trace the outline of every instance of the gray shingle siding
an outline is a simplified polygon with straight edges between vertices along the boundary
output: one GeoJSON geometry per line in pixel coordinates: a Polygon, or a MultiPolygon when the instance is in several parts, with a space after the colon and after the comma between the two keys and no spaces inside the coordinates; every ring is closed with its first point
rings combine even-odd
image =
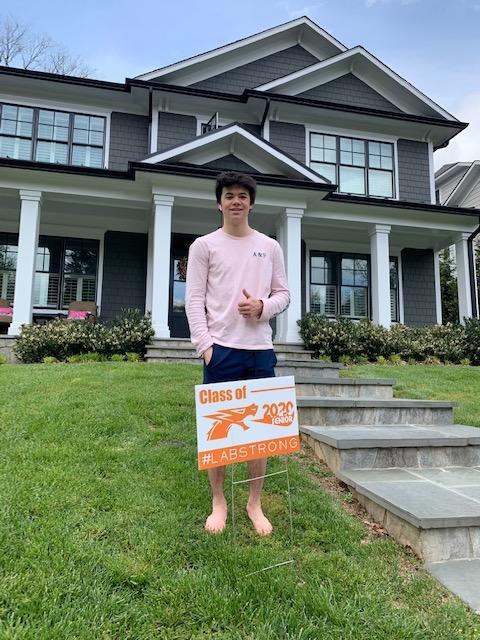
{"type": "Polygon", "coordinates": [[[367,108],[378,109],[397,113],[402,111],[401,110],[357,77],[351,73],[348,73],[327,83],[320,85],[300,94],[299,97],[325,101],[367,108]]]}
{"type": "Polygon", "coordinates": [[[436,324],[436,301],[435,284],[434,255],[432,249],[404,249],[401,254],[402,260],[403,291],[404,305],[404,321],[406,325],[418,327],[436,324]]]}
{"type": "Polygon", "coordinates": [[[429,149],[428,151],[428,143],[409,140],[399,139],[397,143],[399,180],[399,196],[401,200],[424,203],[431,203],[429,149]]]}
{"type": "Polygon", "coordinates": [[[128,161],[136,161],[144,159],[149,153],[148,145],[149,125],[149,118],[146,116],[116,112],[112,112],[111,116],[110,133],[109,168],[116,170],[125,170],[128,166],[128,161]]]}
{"type": "Polygon", "coordinates": [[[243,161],[232,154],[230,154],[223,157],[210,162],[204,164],[203,166],[214,169],[223,170],[229,170],[245,172],[250,173],[258,173],[258,171],[243,161]]]}
{"type": "Polygon", "coordinates": [[[148,238],[147,234],[129,233],[108,231],[105,233],[101,317],[107,321],[111,320],[125,308],[138,308],[143,314],[145,310],[147,251],[148,238]]]}
{"type": "Polygon", "coordinates": [[[238,67],[208,79],[190,85],[197,88],[236,93],[242,93],[245,88],[253,88],[284,76],[320,61],[298,44],[289,48],[247,64],[238,67]]]}
{"type": "Polygon", "coordinates": [[[196,137],[197,122],[194,116],[163,112],[159,112],[158,127],[157,152],[160,152],[180,144],[190,141],[196,137]]]}
{"type": "Polygon", "coordinates": [[[270,142],[305,165],[306,159],[305,126],[297,124],[275,121],[270,121],[270,142]]]}

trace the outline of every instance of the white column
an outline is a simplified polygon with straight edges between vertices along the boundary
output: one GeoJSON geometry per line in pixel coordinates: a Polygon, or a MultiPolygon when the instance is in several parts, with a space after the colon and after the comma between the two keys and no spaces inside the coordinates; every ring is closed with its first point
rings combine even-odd
{"type": "Polygon", "coordinates": [[[151,300],[152,324],[157,338],[170,338],[170,332],[168,324],[169,302],[170,267],[172,211],[174,199],[171,195],[153,194],[153,214],[151,227],[153,247],[152,276],[152,293],[151,300]]]}
{"type": "Polygon", "coordinates": [[[458,291],[459,317],[461,323],[463,323],[463,318],[472,318],[472,302],[470,282],[470,274],[468,254],[468,241],[469,233],[461,233],[458,237],[455,243],[456,265],[458,291]]]}
{"type": "Polygon", "coordinates": [[[436,308],[436,318],[437,324],[442,324],[442,316],[441,293],[440,265],[439,251],[434,251],[434,266],[435,286],[436,308]]]}
{"type": "Polygon", "coordinates": [[[153,272],[153,221],[151,214],[148,226],[148,237],[147,260],[146,287],[145,313],[151,313],[152,309],[152,294],[153,272]]]}
{"type": "Polygon", "coordinates": [[[39,230],[42,195],[40,191],[20,190],[21,204],[15,288],[13,318],[9,330],[9,335],[19,335],[22,324],[31,324],[32,320],[33,296],[33,291],[39,230]]]}
{"type": "Polygon", "coordinates": [[[290,304],[286,311],[282,314],[281,327],[281,333],[277,332],[280,341],[288,343],[296,343],[301,342],[297,321],[301,318],[301,223],[303,215],[303,209],[290,208],[286,208],[282,218],[281,231],[279,236],[284,255],[287,279],[290,292],[290,304]]]}
{"type": "Polygon", "coordinates": [[[372,318],[374,323],[388,328],[391,324],[390,293],[390,271],[389,248],[389,241],[390,225],[375,224],[371,226],[369,231],[371,256],[371,276],[372,298],[372,318]]]}

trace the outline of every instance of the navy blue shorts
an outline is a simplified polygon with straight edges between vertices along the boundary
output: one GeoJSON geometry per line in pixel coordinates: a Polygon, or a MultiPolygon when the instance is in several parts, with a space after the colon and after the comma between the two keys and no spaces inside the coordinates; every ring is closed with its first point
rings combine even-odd
{"type": "Polygon", "coordinates": [[[261,378],[275,377],[274,367],[278,362],[273,349],[261,350],[253,350],[239,349],[222,346],[214,343],[212,356],[208,365],[204,364],[204,375],[203,382],[204,384],[261,378]]]}

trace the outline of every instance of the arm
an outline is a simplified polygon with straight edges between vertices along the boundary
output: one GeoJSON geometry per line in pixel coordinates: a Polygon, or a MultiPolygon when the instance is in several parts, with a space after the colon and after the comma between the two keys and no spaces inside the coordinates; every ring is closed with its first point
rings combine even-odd
{"type": "Polygon", "coordinates": [[[206,350],[210,348],[213,342],[208,330],[205,309],[209,259],[208,258],[208,248],[202,243],[197,240],[191,246],[189,252],[186,281],[186,312],[190,329],[191,336],[191,340],[196,349],[198,355],[201,356],[206,350]]]}
{"type": "Polygon", "coordinates": [[[290,293],[288,287],[286,276],[282,249],[277,241],[274,248],[273,259],[271,293],[268,298],[262,298],[263,308],[262,312],[258,319],[266,322],[286,309],[290,302],[290,293]]]}

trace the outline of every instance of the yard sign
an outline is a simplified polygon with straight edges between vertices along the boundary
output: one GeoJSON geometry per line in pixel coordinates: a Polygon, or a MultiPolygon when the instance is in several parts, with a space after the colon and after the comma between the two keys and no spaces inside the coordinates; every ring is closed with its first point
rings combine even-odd
{"type": "Polygon", "coordinates": [[[294,376],[268,378],[201,385],[195,386],[195,393],[197,420],[198,466],[200,470],[277,455],[293,453],[300,450],[300,445],[294,376]]]}

